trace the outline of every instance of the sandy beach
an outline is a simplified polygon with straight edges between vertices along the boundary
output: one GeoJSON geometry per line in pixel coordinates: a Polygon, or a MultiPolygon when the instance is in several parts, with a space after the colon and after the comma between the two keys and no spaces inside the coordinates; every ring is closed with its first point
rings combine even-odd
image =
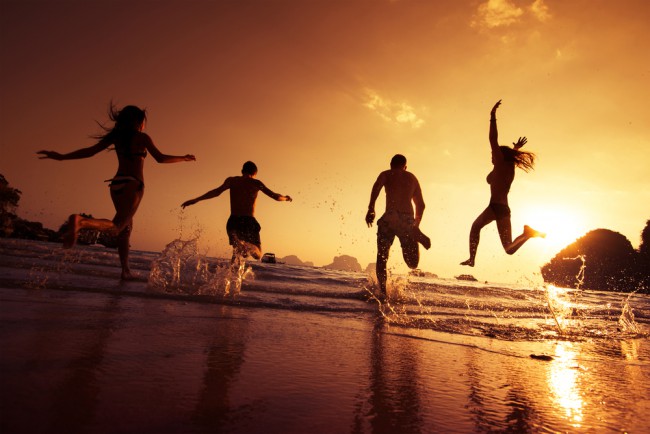
{"type": "Polygon", "coordinates": [[[631,339],[516,341],[399,327],[387,323],[381,315],[362,309],[357,312],[330,312],[248,305],[235,301],[189,300],[148,293],[143,282],[111,283],[103,290],[58,286],[51,281],[40,288],[20,286],[20,274],[27,283],[33,270],[21,268],[4,252],[0,293],[0,347],[1,433],[323,433],[548,432],[646,432],[647,426],[650,355],[647,338],[631,339]]]}

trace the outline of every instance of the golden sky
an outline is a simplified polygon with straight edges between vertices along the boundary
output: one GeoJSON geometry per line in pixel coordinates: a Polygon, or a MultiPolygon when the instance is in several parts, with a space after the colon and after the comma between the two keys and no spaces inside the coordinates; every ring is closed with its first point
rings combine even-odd
{"type": "MultiPolygon", "coordinates": [[[[227,176],[238,175],[245,160],[253,160],[259,167],[258,178],[274,191],[293,196],[293,203],[276,202],[260,195],[257,210],[264,250],[326,266],[336,254],[355,255],[363,267],[375,260],[375,227],[368,229],[364,222],[371,186],[396,152],[406,155],[409,169],[419,178],[427,206],[421,227],[432,239],[433,248],[422,252],[421,269],[447,277],[468,272],[483,280],[524,283],[541,281],[538,269],[568,243],[592,229],[605,228],[623,233],[637,248],[650,208],[650,3],[645,0],[346,0],[185,0],[93,0],[0,0],[0,172],[23,193],[18,214],[56,229],[71,212],[86,212],[98,217],[112,217],[113,209],[105,182],[117,168],[114,153],[102,153],[91,159],[61,162],[37,159],[35,152],[43,148],[66,152],[94,143],[88,136],[100,132],[94,121],[105,122],[108,103],[139,105],[148,109],[147,131],[162,151],[171,154],[195,153],[197,162],[159,166],[149,157],[145,169],[146,194],[136,217],[132,244],[135,249],[160,250],[183,230],[184,237],[201,230],[201,247],[212,256],[230,256],[224,226],[230,210],[227,195],[198,204],[181,212],[180,203],[220,185],[227,176]],[[515,236],[525,223],[550,233],[546,240],[532,240],[513,257],[503,253],[494,224],[484,229],[474,270],[457,265],[467,258],[469,226],[490,200],[485,178],[491,167],[488,134],[490,108],[499,99],[504,100],[498,114],[501,145],[527,135],[529,149],[539,156],[534,172],[518,171],[509,197],[515,236]]],[[[388,266],[405,271],[397,241],[388,266]]],[[[383,192],[377,213],[383,209],[383,192]]]]}

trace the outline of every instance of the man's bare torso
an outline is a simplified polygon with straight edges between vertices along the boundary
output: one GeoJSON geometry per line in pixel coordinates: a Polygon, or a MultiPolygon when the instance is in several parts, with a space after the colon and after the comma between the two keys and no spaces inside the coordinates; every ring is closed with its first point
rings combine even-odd
{"type": "Polygon", "coordinates": [[[404,170],[393,170],[383,171],[380,175],[383,179],[384,186],[386,193],[386,212],[393,211],[401,213],[408,213],[413,214],[413,207],[412,202],[419,188],[419,184],[415,176],[411,173],[404,170]]]}
{"type": "Polygon", "coordinates": [[[237,176],[235,177],[228,178],[227,182],[230,188],[230,195],[231,215],[242,216],[254,216],[256,199],[259,191],[263,188],[263,184],[258,180],[250,177],[242,176],[237,176]]]}

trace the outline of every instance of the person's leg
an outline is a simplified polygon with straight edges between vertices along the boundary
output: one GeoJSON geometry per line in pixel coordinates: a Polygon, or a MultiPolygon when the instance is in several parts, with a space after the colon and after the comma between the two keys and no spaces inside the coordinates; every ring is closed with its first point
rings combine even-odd
{"type": "Polygon", "coordinates": [[[79,230],[84,229],[93,229],[101,231],[114,233],[116,232],[116,228],[112,221],[107,219],[97,219],[84,217],[78,214],[71,214],[68,219],[68,226],[63,238],[63,248],[71,248],[76,244],[78,236],[79,230]]]}
{"type": "Polygon", "coordinates": [[[496,222],[500,240],[505,251],[508,252],[508,248],[512,243],[511,221],[510,216],[506,216],[497,218],[496,222]]]}
{"type": "Polygon", "coordinates": [[[489,206],[479,215],[473,223],[470,231],[469,240],[469,249],[470,255],[469,259],[461,263],[461,265],[465,265],[473,267],[475,263],[475,259],[480,239],[480,233],[483,227],[495,220],[495,214],[489,206]]]}
{"type": "Polygon", "coordinates": [[[245,258],[250,255],[252,257],[257,260],[261,259],[262,254],[261,247],[249,242],[244,241],[236,237],[235,243],[238,245],[236,249],[238,254],[245,258]]]}
{"type": "Polygon", "coordinates": [[[405,262],[409,268],[414,269],[418,267],[419,261],[419,246],[418,241],[411,236],[404,237],[399,237],[402,250],[403,256],[405,262]]]}
{"type": "Polygon", "coordinates": [[[117,245],[118,253],[122,270],[121,277],[122,280],[132,280],[133,277],[130,271],[129,263],[130,241],[130,235],[132,231],[132,227],[133,226],[129,225],[122,230],[117,237],[117,245]]]}
{"type": "Polygon", "coordinates": [[[431,246],[431,242],[430,238],[423,233],[419,228],[415,229],[416,238],[417,242],[418,242],[423,245],[424,248],[428,250],[431,246]]]}
{"type": "MultiPolygon", "coordinates": [[[[535,230],[525,224],[522,234],[517,237],[514,241],[508,242],[511,238],[510,234],[507,238],[502,237],[502,242],[505,252],[509,255],[511,255],[518,251],[521,246],[527,241],[531,238],[536,237],[540,237],[544,238],[546,234],[535,230]]],[[[507,222],[507,229],[509,234],[511,231],[511,227],[510,220],[508,217],[507,222]]],[[[499,228],[499,221],[496,222],[499,228]]],[[[499,229],[499,233],[501,234],[501,229],[499,229]]]]}
{"type": "Polygon", "coordinates": [[[262,257],[260,234],[261,227],[254,217],[230,216],[226,225],[226,230],[228,234],[230,246],[233,246],[233,257],[231,263],[234,263],[236,257],[241,256],[243,260],[249,255],[258,260],[262,257]]]}
{"type": "Polygon", "coordinates": [[[381,291],[384,295],[386,294],[387,272],[387,264],[390,248],[394,240],[395,235],[382,230],[382,229],[378,224],[377,241],[377,252],[376,273],[379,286],[381,291]]]}
{"type": "Polygon", "coordinates": [[[117,236],[118,252],[122,270],[121,277],[124,281],[133,279],[129,265],[130,237],[132,230],[133,222],[133,218],[141,202],[144,193],[143,189],[139,183],[134,181],[129,183],[119,191],[111,191],[111,196],[116,212],[116,214],[113,220],[114,230],[118,232],[117,236]]]}

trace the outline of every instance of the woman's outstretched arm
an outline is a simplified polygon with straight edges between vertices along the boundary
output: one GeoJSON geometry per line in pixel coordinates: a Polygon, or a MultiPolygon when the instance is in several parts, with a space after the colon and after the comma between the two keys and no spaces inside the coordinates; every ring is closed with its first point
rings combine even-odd
{"type": "Polygon", "coordinates": [[[41,154],[40,159],[52,159],[60,161],[62,160],[81,159],[87,158],[91,157],[95,155],[99,152],[106,149],[111,144],[107,141],[101,140],[93,146],[79,149],[66,154],[62,154],[55,151],[51,151],[43,150],[37,152],[37,154],[41,154]]]}
{"type": "Polygon", "coordinates": [[[502,159],[502,155],[499,148],[498,138],[498,134],[496,118],[496,112],[498,108],[501,104],[501,99],[495,103],[492,109],[490,114],[490,118],[489,139],[491,147],[493,157],[498,159],[502,159]]]}
{"type": "Polygon", "coordinates": [[[158,163],[173,163],[190,161],[194,161],[196,160],[195,156],[191,154],[187,154],[182,156],[178,156],[163,154],[154,144],[151,138],[145,133],[141,133],[139,139],[144,140],[144,144],[146,148],[158,163]]]}

